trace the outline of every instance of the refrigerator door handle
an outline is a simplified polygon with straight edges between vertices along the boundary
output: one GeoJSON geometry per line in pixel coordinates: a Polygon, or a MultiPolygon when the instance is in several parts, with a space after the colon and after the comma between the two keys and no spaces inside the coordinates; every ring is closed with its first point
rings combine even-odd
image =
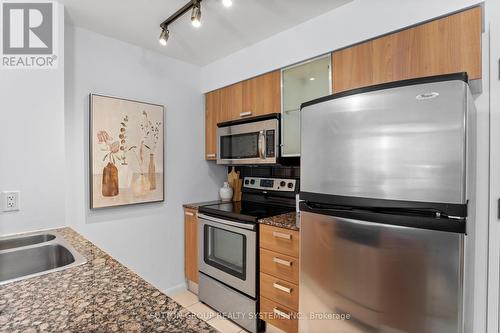
{"type": "Polygon", "coordinates": [[[309,210],[321,212],[335,212],[344,211],[342,212],[348,211],[352,211],[352,207],[335,207],[337,208],[329,207],[329,208],[318,206],[312,206],[306,201],[305,200],[302,204],[308,208],[309,210]]]}
{"type": "Polygon", "coordinates": [[[497,215],[497,219],[499,219],[500,221],[500,197],[498,200],[497,215]]]}
{"type": "Polygon", "coordinates": [[[343,218],[347,219],[359,225],[372,226],[376,224],[380,225],[421,228],[459,233],[465,233],[466,219],[457,219],[443,215],[439,217],[424,211],[409,210],[405,211],[400,209],[394,210],[380,207],[376,209],[357,209],[326,207],[320,205],[312,205],[306,202],[300,202],[300,209],[301,211],[343,218]]]}

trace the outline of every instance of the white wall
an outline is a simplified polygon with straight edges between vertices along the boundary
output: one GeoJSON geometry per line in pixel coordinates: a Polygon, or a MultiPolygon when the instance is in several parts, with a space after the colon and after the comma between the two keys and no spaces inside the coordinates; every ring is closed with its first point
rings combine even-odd
{"type": "Polygon", "coordinates": [[[57,69],[38,69],[32,70],[22,69],[0,70],[0,191],[20,190],[20,211],[16,212],[0,213],[0,235],[65,226],[65,170],[64,147],[64,7],[59,4],[58,14],[59,63],[57,69]]]}
{"type": "Polygon", "coordinates": [[[271,37],[203,67],[202,72],[202,91],[206,92],[267,72],[317,56],[383,34],[425,21],[479,3],[478,0],[379,0],[354,0],[354,1],[271,37]]]}
{"type": "Polygon", "coordinates": [[[475,239],[473,240],[474,248],[474,286],[473,295],[474,307],[473,324],[467,319],[472,317],[470,313],[466,313],[466,328],[470,328],[465,332],[486,332],[487,291],[488,253],[488,199],[489,195],[488,191],[490,178],[489,177],[489,144],[490,146],[489,127],[490,108],[489,101],[489,47],[488,43],[489,37],[489,32],[485,31],[482,41],[483,57],[483,66],[482,76],[483,92],[474,96],[477,113],[477,144],[476,148],[477,160],[476,185],[476,214],[474,218],[474,233],[470,234],[469,237],[473,235],[475,239]]]}
{"type": "Polygon", "coordinates": [[[490,119],[491,123],[490,128],[490,198],[489,250],[488,303],[488,328],[487,332],[499,332],[499,314],[500,310],[499,306],[500,278],[500,222],[498,216],[499,212],[498,201],[500,197],[500,155],[499,149],[500,135],[500,70],[499,66],[500,56],[500,2],[497,0],[487,0],[486,5],[487,10],[486,15],[489,25],[490,41],[490,79],[489,83],[490,87],[490,119]]]}
{"type": "Polygon", "coordinates": [[[183,214],[182,203],[216,199],[225,169],[204,161],[204,103],[200,88],[200,68],[82,29],[66,26],[66,109],[65,113],[67,180],[67,220],[75,229],[154,285],[163,290],[176,287],[184,283],[183,214]],[[166,199],[165,203],[143,205],[93,211],[89,210],[88,185],[88,93],[99,93],[166,105],[166,149],[166,199]]]}

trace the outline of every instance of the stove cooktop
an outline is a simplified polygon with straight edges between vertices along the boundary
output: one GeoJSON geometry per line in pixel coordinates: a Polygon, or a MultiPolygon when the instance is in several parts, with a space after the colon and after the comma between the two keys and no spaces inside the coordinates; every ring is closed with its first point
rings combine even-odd
{"type": "Polygon", "coordinates": [[[211,215],[250,222],[256,222],[260,219],[292,212],[296,209],[295,208],[282,206],[263,204],[249,201],[242,201],[238,202],[232,202],[203,206],[199,207],[199,212],[211,215]]]}

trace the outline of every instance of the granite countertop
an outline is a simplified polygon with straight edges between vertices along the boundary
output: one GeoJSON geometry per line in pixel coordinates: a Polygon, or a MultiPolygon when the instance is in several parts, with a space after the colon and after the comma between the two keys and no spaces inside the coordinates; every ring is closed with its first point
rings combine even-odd
{"type": "Polygon", "coordinates": [[[201,202],[197,203],[193,203],[183,204],[183,207],[186,208],[193,209],[197,209],[201,206],[208,205],[213,205],[222,203],[222,201],[220,200],[214,200],[216,201],[201,202]]]}
{"type": "Polygon", "coordinates": [[[299,231],[299,226],[300,213],[292,212],[288,213],[258,220],[258,223],[272,226],[284,228],[299,231]]]}
{"type": "Polygon", "coordinates": [[[56,229],[81,255],[87,258],[87,263],[76,267],[0,286],[0,332],[156,332],[216,332],[216,330],[138,276],[70,228],[56,229]]]}

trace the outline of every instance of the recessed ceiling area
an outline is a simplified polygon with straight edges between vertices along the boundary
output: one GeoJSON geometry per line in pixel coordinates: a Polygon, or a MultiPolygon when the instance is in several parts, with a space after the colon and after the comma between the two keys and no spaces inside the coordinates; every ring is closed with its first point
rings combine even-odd
{"type": "Polygon", "coordinates": [[[221,0],[203,0],[201,4],[202,14],[201,27],[197,28],[193,27],[190,21],[190,11],[176,21],[169,27],[170,35],[167,45],[163,47],[157,42],[161,31],[158,25],[188,2],[188,0],[59,0],[65,7],[67,23],[80,27],[148,49],[154,50],[180,60],[201,66],[205,65],[313,18],[336,8],[353,0],[233,0],[233,5],[228,8],[224,7],[221,0]]]}

